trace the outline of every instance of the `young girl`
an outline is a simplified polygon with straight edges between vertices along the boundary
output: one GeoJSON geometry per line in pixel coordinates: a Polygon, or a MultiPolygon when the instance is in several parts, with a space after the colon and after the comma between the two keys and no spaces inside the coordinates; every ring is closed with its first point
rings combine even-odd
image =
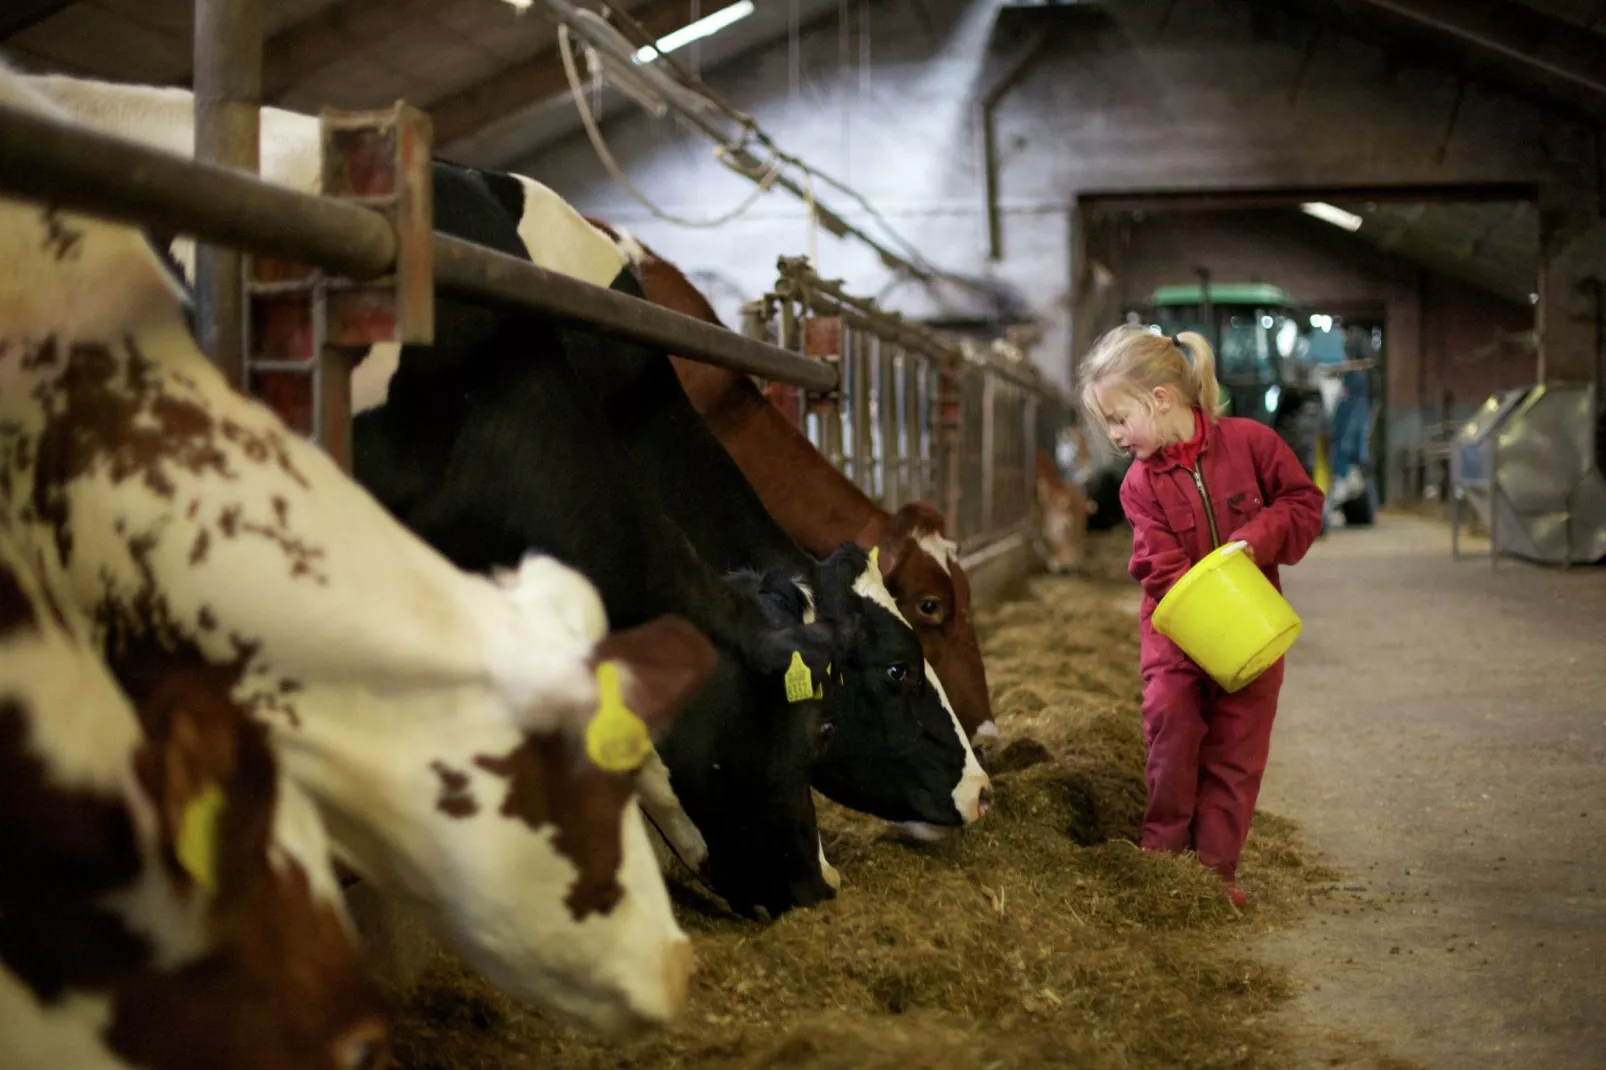
{"type": "Polygon", "coordinates": [[[1248,832],[1266,760],[1284,667],[1281,659],[1239,693],[1227,694],[1171,641],[1155,632],[1150,619],[1157,602],[1189,568],[1216,547],[1241,539],[1251,557],[1279,590],[1278,566],[1298,563],[1321,531],[1323,497],[1286,443],[1271,428],[1246,418],[1219,418],[1220,394],[1212,348],[1203,336],[1188,331],[1172,339],[1132,325],[1103,335],[1081,365],[1082,402],[1116,447],[1134,459],[1119,495],[1134,534],[1129,571],[1143,589],[1140,623],[1144,729],[1148,748],[1146,775],[1148,800],[1142,837],[1143,849],[1179,853],[1189,850],[1223,879],[1234,904],[1244,906],[1245,896],[1235,885],[1235,871],[1248,832]]]}

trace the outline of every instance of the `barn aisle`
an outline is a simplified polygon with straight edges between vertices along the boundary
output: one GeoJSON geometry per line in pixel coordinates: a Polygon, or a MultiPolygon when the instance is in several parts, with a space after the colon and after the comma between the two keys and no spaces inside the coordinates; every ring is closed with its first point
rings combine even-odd
{"type": "Polygon", "coordinates": [[[1261,951],[1302,978],[1305,992],[1282,1013],[1311,1039],[1308,1065],[1454,1068],[1533,1066],[1557,1070],[1606,1066],[1606,770],[1606,571],[1550,572],[1504,561],[1493,575],[1486,559],[1451,561],[1446,527],[1395,517],[1369,532],[1335,533],[1285,578],[1288,591],[1308,623],[1291,664],[1261,806],[1299,822],[1308,841],[1343,873],[1338,892],[1297,927],[1265,938],[1261,951]]]}

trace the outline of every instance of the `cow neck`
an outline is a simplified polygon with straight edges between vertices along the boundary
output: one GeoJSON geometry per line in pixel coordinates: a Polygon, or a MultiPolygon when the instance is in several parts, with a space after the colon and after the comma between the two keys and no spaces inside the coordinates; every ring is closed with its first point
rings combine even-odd
{"type": "Polygon", "coordinates": [[[709,410],[717,436],[736,461],[772,516],[808,552],[823,559],[844,542],[854,541],[869,548],[875,544],[862,542],[866,532],[879,524],[883,533],[889,517],[822,456],[805,435],[760,393],[756,385],[744,377],[734,383],[717,406],[709,410]]]}

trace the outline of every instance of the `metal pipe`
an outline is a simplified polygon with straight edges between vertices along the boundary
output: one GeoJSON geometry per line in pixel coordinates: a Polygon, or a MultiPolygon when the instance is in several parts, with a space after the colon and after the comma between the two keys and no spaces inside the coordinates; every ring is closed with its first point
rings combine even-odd
{"type": "MultiPolygon", "coordinates": [[[[259,171],[259,131],[262,79],[263,34],[261,4],[254,0],[195,0],[194,56],[195,158],[199,162],[214,163],[253,173],[259,171]]],[[[244,386],[245,343],[243,271],[244,257],[238,250],[202,243],[195,250],[195,294],[196,326],[201,346],[236,390],[244,386]]]]}
{"type": "Polygon", "coordinates": [[[1024,77],[1035,63],[1048,36],[1046,28],[1039,28],[991,87],[983,93],[976,107],[975,120],[978,133],[978,170],[981,176],[984,213],[987,227],[987,256],[992,261],[1001,260],[1001,225],[997,197],[998,174],[994,114],[999,103],[1024,77]]]}
{"type": "MultiPolygon", "coordinates": [[[[397,236],[389,222],[373,211],[271,185],[255,177],[212,164],[205,164],[0,104],[0,190],[12,196],[170,234],[190,236],[252,253],[308,264],[355,279],[373,278],[394,268],[397,236]]],[[[834,390],[838,379],[834,368],[672,311],[439,233],[433,238],[437,285],[469,299],[489,298],[571,320],[582,320],[629,338],[728,369],[778,380],[819,392],[834,390]]]]}
{"type": "Polygon", "coordinates": [[[27,111],[0,105],[0,189],[9,195],[131,225],[228,245],[248,252],[311,264],[357,279],[373,278],[388,271],[396,260],[396,238],[390,223],[374,212],[271,185],[258,178],[213,164],[201,163],[27,111]]]}
{"type": "Polygon", "coordinates": [[[826,363],[809,359],[616,291],[605,289],[438,232],[433,239],[437,290],[476,300],[488,299],[566,319],[584,322],[637,341],[731,370],[784,382],[821,394],[837,388],[838,372],[826,363]]]}

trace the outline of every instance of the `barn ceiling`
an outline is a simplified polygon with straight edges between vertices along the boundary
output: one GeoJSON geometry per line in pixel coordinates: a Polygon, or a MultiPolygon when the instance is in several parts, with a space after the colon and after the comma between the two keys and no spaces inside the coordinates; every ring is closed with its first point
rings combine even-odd
{"type": "Polygon", "coordinates": [[[1538,210],[1532,201],[1452,202],[1396,202],[1374,203],[1338,201],[1337,206],[1363,218],[1355,238],[1469,284],[1515,304],[1528,305],[1538,283],[1538,210]]]}
{"type": "MultiPolygon", "coordinates": [[[[475,164],[502,165],[576,128],[556,50],[554,24],[537,9],[523,13],[498,0],[261,0],[266,32],[264,83],[267,102],[312,113],[324,104],[348,108],[385,107],[401,97],[431,112],[441,153],[475,164]]],[[[1606,0],[1245,0],[1270,18],[1300,18],[1371,40],[1407,61],[1440,63],[1557,111],[1599,121],[1606,118],[1606,0]]],[[[0,41],[8,55],[28,68],[158,84],[189,84],[194,0],[0,0],[0,41]]],[[[1341,204],[1366,220],[1356,236],[1508,299],[1525,302],[1535,282],[1538,249],[1532,204],[1341,204]]],[[[794,4],[759,2],[757,13],[699,45],[704,67],[786,36],[791,9],[803,24],[837,9],[837,0],[794,0],[794,4]]],[[[723,4],[718,0],[616,0],[655,35],[664,34],[723,4]]]]}

